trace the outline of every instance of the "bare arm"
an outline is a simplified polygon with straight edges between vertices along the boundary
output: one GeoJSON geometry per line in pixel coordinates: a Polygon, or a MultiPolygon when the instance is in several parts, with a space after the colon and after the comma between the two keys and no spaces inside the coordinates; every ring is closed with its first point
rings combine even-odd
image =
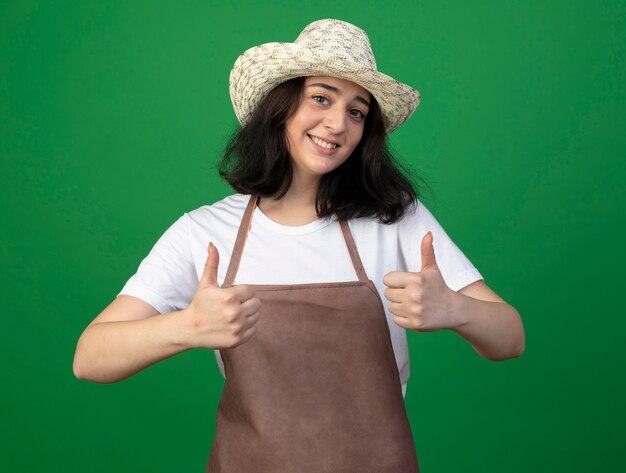
{"type": "Polygon", "coordinates": [[[113,383],[127,378],[153,364],[189,348],[186,343],[180,318],[184,316],[180,312],[158,315],[158,311],[144,301],[131,296],[120,295],[105,310],[88,325],[79,339],[74,358],[73,370],[77,378],[103,383],[113,383]]]}
{"type": "Polygon", "coordinates": [[[498,361],[521,356],[525,348],[525,335],[521,319],[516,309],[504,301],[482,281],[476,281],[455,293],[452,312],[452,329],[471,344],[478,353],[485,358],[494,361],[498,361]]]}
{"type": "Polygon", "coordinates": [[[211,245],[208,252],[207,262],[196,293],[189,307],[180,311],[159,315],[157,310],[142,300],[124,295],[119,296],[99,315],[90,323],[79,338],[72,367],[77,378],[102,383],[113,383],[127,378],[159,361],[191,348],[203,348],[214,349],[235,347],[248,340],[253,334],[260,306],[260,302],[252,288],[244,285],[223,289],[217,284],[217,271],[219,256],[216,248],[211,245]]]}

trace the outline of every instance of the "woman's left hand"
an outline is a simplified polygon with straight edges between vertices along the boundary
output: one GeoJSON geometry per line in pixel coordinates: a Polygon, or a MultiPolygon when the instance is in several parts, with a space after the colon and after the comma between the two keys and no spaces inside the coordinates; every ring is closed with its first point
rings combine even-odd
{"type": "Polygon", "coordinates": [[[384,276],[383,282],[387,287],[384,291],[385,298],[390,302],[388,307],[390,312],[394,315],[394,322],[403,328],[418,331],[436,331],[446,329],[453,329],[457,324],[454,314],[454,301],[457,294],[447,286],[437,265],[433,245],[433,235],[429,231],[424,237],[421,243],[422,268],[420,272],[390,272],[384,276]]]}

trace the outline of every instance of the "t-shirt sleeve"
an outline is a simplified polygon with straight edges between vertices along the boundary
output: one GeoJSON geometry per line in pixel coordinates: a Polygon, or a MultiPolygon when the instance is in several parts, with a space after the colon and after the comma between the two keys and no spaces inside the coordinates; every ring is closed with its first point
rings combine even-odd
{"type": "Polygon", "coordinates": [[[414,212],[410,212],[401,222],[400,233],[400,240],[401,256],[408,271],[416,272],[421,270],[421,241],[428,231],[432,231],[435,257],[443,278],[446,283],[452,290],[457,291],[473,282],[483,279],[482,275],[452,240],[432,214],[422,203],[418,201],[414,212]]]}
{"type": "Polygon", "coordinates": [[[192,299],[198,284],[198,280],[191,253],[189,239],[189,214],[185,214],[173,224],[164,233],[138,267],[137,272],[126,282],[119,295],[130,295],[138,298],[148,303],[161,313],[166,313],[183,309],[188,306],[192,299]]]}

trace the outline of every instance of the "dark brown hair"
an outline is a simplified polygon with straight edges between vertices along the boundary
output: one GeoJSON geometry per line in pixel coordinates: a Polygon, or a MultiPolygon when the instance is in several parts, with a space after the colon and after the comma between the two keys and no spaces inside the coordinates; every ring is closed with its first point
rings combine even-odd
{"type": "MultiPolygon", "coordinates": [[[[317,194],[316,209],[320,218],[336,215],[340,219],[365,217],[376,218],[382,223],[390,224],[398,220],[409,207],[413,206],[418,195],[417,187],[405,176],[411,176],[414,180],[423,181],[401,166],[388,147],[383,119],[377,101],[372,97],[361,140],[349,158],[340,166],[322,177],[317,194]]],[[[285,134],[285,123],[299,105],[304,85],[305,78],[301,77],[284,82],[272,90],[258,106],[248,122],[234,133],[228,143],[223,157],[218,166],[220,175],[239,193],[279,198],[285,195],[291,183],[293,172],[285,134]]]]}

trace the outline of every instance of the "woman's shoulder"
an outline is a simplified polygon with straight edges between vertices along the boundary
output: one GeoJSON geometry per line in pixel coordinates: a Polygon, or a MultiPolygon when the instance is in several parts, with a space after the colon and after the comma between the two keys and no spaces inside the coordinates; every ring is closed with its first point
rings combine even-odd
{"type": "Polygon", "coordinates": [[[422,201],[416,198],[406,207],[404,213],[394,222],[390,224],[381,223],[378,219],[369,217],[363,218],[356,218],[350,221],[353,223],[362,226],[388,228],[396,228],[409,227],[413,228],[417,224],[424,225],[428,225],[435,221],[436,221],[433,215],[422,201]]]}
{"type": "Polygon", "coordinates": [[[415,199],[412,204],[406,210],[399,222],[410,222],[410,224],[415,224],[418,220],[424,223],[429,223],[435,219],[433,215],[428,208],[424,202],[418,199],[415,199]]]}
{"type": "Polygon", "coordinates": [[[240,219],[242,213],[249,201],[250,195],[236,193],[225,197],[211,204],[207,204],[187,212],[184,214],[193,222],[201,222],[214,219],[227,219],[232,216],[240,219]]]}

